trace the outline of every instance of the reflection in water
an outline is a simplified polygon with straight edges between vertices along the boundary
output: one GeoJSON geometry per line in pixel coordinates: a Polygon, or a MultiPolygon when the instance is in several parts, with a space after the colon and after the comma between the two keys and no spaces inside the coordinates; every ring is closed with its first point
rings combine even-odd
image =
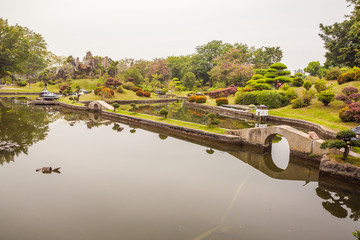
{"type": "Polygon", "coordinates": [[[271,152],[272,159],[275,165],[279,168],[285,170],[287,167],[289,162],[290,156],[290,149],[289,144],[285,137],[279,136],[281,135],[276,135],[273,139],[272,141],[271,152]]]}
{"type": "Polygon", "coordinates": [[[35,143],[45,138],[49,129],[48,125],[59,117],[58,115],[51,112],[48,113],[42,109],[25,106],[25,99],[7,98],[1,98],[0,101],[0,164],[7,162],[14,161],[14,156],[18,156],[21,152],[27,154],[29,147],[35,143]]]}
{"type": "MultiPolygon", "coordinates": [[[[85,112],[75,112],[60,108],[56,110],[46,109],[48,118],[62,118],[50,124],[46,139],[29,148],[29,155],[20,154],[13,165],[0,167],[1,194],[2,198],[0,225],[1,236],[5,239],[25,239],[28,235],[35,239],[69,239],[69,234],[76,239],[240,239],[344,239],[356,229],[360,214],[359,199],[360,193],[355,187],[332,182],[319,176],[318,164],[290,156],[287,167],[283,169],[278,166],[274,154],[251,151],[245,147],[198,140],[184,140],[173,136],[170,132],[151,129],[144,130],[142,125],[129,126],[126,122],[113,122],[85,112]],[[42,166],[62,166],[62,174],[44,175],[33,171],[42,166]],[[131,134],[130,130],[135,130],[137,134],[131,134]],[[125,130],[118,134],[120,128],[125,130]],[[57,231],[61,228],[68,231],[57,231]]],[[[283,144],[283,139],[275,138],[275,144],[283,144]]]]}
{"type": "MultiPolygon", "coordinates": [[[[193,109],[186,106],[182,104],[182,102],[169,104],[153,105],[155,106],[145,105],[139,106],[139,109],[135,112],[147,114],[155,116],[160,116],[159,112],[161,108],[166,108],[169,112],[167,117],[173,119],[190,122],[207,125],[208,121],[207,115],[209,112],[197,109],[193,109]]],[[[256,127],[263,127],[268,125],[266,124],[259,124],[252,121],[246,121],[217,115],[216,117],[220,122],[218,126],[223,128],[232,129],[238,129],[256,127]]]]}
{"type": "Polygon", "coordinates": [[[353,184],[346,183],[342,181],[330,178],[325,176],[321,176],[320,178],[319,187],[315,189],[317,196],[324,200],[322,203],[323,208],[329,212],[332,215],[338,218],[346,218],[348,217],[354,221],[359,221],[360,217],[360,186],[353,184]]]}

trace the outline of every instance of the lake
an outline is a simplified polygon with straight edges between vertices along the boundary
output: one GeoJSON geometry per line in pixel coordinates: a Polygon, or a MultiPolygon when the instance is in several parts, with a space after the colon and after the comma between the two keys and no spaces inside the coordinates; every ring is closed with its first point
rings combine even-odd
{"type": "Polygon", "coordinates": [[[271,154],[262,154],[249,151],[241,146],[237,148],[205,143],[189,142],[162,132],[148,131],[121,123],[116,123],[87,112],[76,112],[60,108],[26,106],[26,99],[2,98],[0,109],[0,194],[1,198],[0,213],[0,239],[78,239],[273,239],[356,239],[351,235],[356,229],[360,230],[360,192],[358,187],[319,176],[317,164],[305,159],[289,158],[288,142],[283,138],[277,138],[273,144],[271,154]],[[60,173],[46,174],[35,170],[44,167],[61,167],[60,173]]]}

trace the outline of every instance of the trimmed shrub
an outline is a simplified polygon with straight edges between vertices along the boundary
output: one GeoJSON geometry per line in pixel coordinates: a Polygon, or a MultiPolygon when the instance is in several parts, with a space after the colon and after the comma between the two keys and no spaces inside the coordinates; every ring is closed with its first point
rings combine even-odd
{"type": "Polygon", "coordinates": [[[318,93],[322,92],[323,91],[327,90],[327,85],[326,87],[327,82],[323,79],[318,79],[317,81],[316,79],[314,86],[318,93]]]}
{"type": "Polygon", "coordinates": [[[123,87],[124,88],[129,90],[133,90],[135,87],[134,83],[130,82],[127,82],[122,85],[123,87]]]}
{"type": "MultiPolygon", "coordinates": [[[[298,96],[298,95],[295,89],[293,88],[289,88],[285,91],[279,91],[280,95],[281,93],[283,97],[284,96],[289,102],[297,98],[298,96]]],[[[282,87],[281,90],[283,90],[282,87]]]]}
{"type": "Polygon", "coordinates": [[[205,96],[201,96],[201,95],[199,96],[193,95],[189,97],[188,101],[191,102],[201,103],[205,103],[207,99],[205,96]]]}
{"type": "Polygon", "coordinates": [[[140,89],[136,91],[136,95],[141,96],[145,95],[144,94],[144,92],[140,89]]]}
{"type": "Polygon", "coordinates": [[[143,90],[139,87],[135,86],[132,90],[132,91],[136,92],[140,90],[143,90]]]}
{"type": "Polygon", "coordinates": [[[303,85],[303,87],[307,90],[308,90],[312,87],[312,83],[309,81],[305,81],[303,85]]]}
{"type": "Polygon", "coordinates": [[[27,85],[27,81],[20,81],[16,83],[18,84],[17,85],[21,87],[23,87],[27,85]]]}
{"type": "Polygon", "coordinates": [[[287,99],[286,99],[280,94],[276,91],[261,91],[256,93],[256,103],[260,105],[261,104],[263,104],[267,106],[271,109],[274,108],[278,108],[287,105],[288,103],[287,99]]]}
{"type": "Polygon", "coordinates": [[[266,83],[257,83],[253,85],[254,90],[260,90],[258,91],[266,90],[270,90],[272,89],[271,85],[270,85],[266,83]]]}
{"type": "Polygon", "coordinates": [[[143,92],[143,95],[146,97],[150,97],[151,95],[151,93],[147,91],[143,92]]]}
{"type": "Polygon", "coordinates": [[[279,76],[275,78],[275,81],[277,81],[281,83],[288,83],[292,81],[291,78],[284,76],[279,76]]]}
{"type": "Polygon", "coordinates": [[[263,76],[266,78],[272,78],[272,79],[276,77],[277,77],[276,73],[275,73],[269,72],[271,73],[267,73],[263,76]]]}
{"type": "Polygon", "coordinates": [[[287,69],[287,66],[285,64],[281,63],[275,63],[271,65],[270,68],[273,68],[278,70],[282,70],[287,69]]]}
{"type": "Polygon", "coordinates": [[[254,80],[262,79],[263,77],[263,75],[258,74],[254,74],[256,75],[253,75],[251,79],[254,80]]]}
{"type": "Polygon", "coordinates": [[[124,93],[124,88],[123,90],[122,86],[119,86],[116,91],[119,93],[124,93]]]}
{"type": "Polygon", "coordinates": [[[287,84],[283,84],[285,85],[282,85],[281,90],[285,91],[289,89],[291,87],[287,84]]]}
{"type": "Polygon", "coordinates": [[[164,118],[166,118],[168,113],[168,110],[164,108],[162,108],[159,112],[159,114],[164,116],[164,118]]]}
{"type": "Polygon", "coordinates": [[[295,76],[300,77],[304,76],[303,75],[301,72],[297,72],[296,74],[295,72],[295,76]]]}
{"type": "Polygon", "coordinates": [[[229,104],[229,102],[227,98],[217,98],[216,101],[217,106],[228,104],[229,104]]]}
{"type": "Polygon", "coordinates": [[[340,77],[343,72],[341,71],[339,67],[334,67],[327,71],[326,76],[325,74],[325,79],[328,80],[336,80],[340,77]]]}
{"type": "Polygon", "coordinates": [[[264,69],[254,69],[255,73],[263,76],[268,72],[264,69]]]}
{"type": "Polygon", "coordinates": [[[333,101],[334,101],[335,94],[332,90],[328,89],[327,90],[321,91],[318,95],[318,101],[322,102],[325,106],[327,106],[333,101]]]}
{"type": "Polygon", "coordinates": [[[360,91],[355,87],[345,87],[342,91],[346,96],[350,96],[352,94],[357,93],[360,91]]]}
{"type": "Polygon", "coordinates": [[[280,76],[286,76],[291,74],[291,72],[287,70],[283,70],[285,71],[280,71],[277,73],[279,77],[280,76]]]}
{"type": "Polygon", "coordinates": [[[345,122],[360,122],[360,103],[351,103],[346,107],[340,110],[339,115],[340,119],[345,122]]]}
{"type": "Polygon", "coordinates": [[[358,102],[360,99],[360,94],[358,93],[354,93],[350,95],[349,98],[350,99],[355,102],[358,102]]]}
{"type": "Polygon", "coordinates": [[[303,86],[304,82],[304,80],[300,77],[295,77],[293,80],[292,85],[296,87],[300,87],[303,86]]]}
{"type": "Polygon", "coordinates": [[[114,108],[114,112],[117,111],[115,110],[121,106],[117,103],[113,103],[112,105],[114,108]]]}
{"type": "Polygon", "coordinates": [[[274,68],[270,68],[265,70],[267,71],[265,72],[270,73],[276,73],[278,70],[274,68]]]}
{"type": "Polygon", "coordinates": [[[105,87],[100,91],[100,96],[101,94],[102,98],[112,98],[115,94],[115,93],[112,89],[105,87]]]}
{"type": "Polygon", "coordinates": [[[353,68],[342,74],[341,75],[338,79],[338,83],[339,85],[344,83],[352,81],[356,81],[360,80],[360,69],[357,67],[353,67],[353,68]]]}

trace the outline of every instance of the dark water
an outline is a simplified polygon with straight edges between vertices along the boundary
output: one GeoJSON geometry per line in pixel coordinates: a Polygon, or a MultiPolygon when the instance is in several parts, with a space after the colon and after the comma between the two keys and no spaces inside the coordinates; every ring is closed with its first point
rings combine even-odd
{"type": "Polygon", "coordinates": [[[352,185],[335,182],[319,176],[316,165],[303,160],[288,157],[286,139],[279,139],[273,146],[273,152],[263,155],[240,148],[216,147],[211,143],[199,145],[169,136],[128,126],[122,123],[114,123],[93,114],[72,112],[64,109],[30,108],[25,105],[15,104],[13,100],[3,100],[3,105],[0,109],[0,137],[2,144],[19,144],[10,149],[0,151],[0,194],[1,198],[0,213],[0,239],[193,239],[355,239],[351,233],[360,227],[360,191],[352,185]],[[61,173],[44,174],[34,170],[45,166],[60,167],[61,173]]]}

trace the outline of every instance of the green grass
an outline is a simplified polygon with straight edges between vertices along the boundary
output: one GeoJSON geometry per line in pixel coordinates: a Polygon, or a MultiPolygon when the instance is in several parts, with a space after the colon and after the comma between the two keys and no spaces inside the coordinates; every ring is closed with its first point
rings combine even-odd
{"type": "MultiPolygon", "coordinates": [[[[326,128],[334,131],[338,131],[347,129],[352,128],[358,126],[358,123],[348,123],[342,122],[338,115],[339,111],[346,105],[343,102],[335,100],[336,101],[331,102],[329,106],[325,106],[320,102],[316,99],[313,99],[311,105],[305,108],[293,109],[291,105],[281,108],[269,110],[269,115],[298,119],[305,120],[323,125],[326,128]]],[[[360,88],[360,81],[355,81],[340,85],[337,84],[337,81],[328,81],[329,85],[331,85],[336,95],[337,94],[341,94],[342,89],[349,86],[360,88]]],[[[294,88],[299,92],[301,92],[303,88],[299,87],[300,88],[294,88]]]]}
{"type": "MultiPolygon", "coordinates": [[[[208,126],[194,123],[181,121],[177,120],[160,117],[153,116],[144,114],[136,113],[124,110],[119,109],[115,112],[124,115],[131,116],[144,119],[151,120],[179,126],[186,127],[194,129],[201,130],[214,133],[223,134],[228,130],[226,129],[220,128],[213,126],[208,126]]],[[[110,111],[108,112],[114,112],[112,111],[108,110],[110,111]]]]}
{"type": "Polygon", "coordinates": [[[360,158],[352,157],[354,156],[348,156],[344,161],[342,158],[343,155],[335,155],[333,156],[335,160],[335,161],[340,163],[343,164],[348,163],[355,166],[360,167],[360,158]]]}

